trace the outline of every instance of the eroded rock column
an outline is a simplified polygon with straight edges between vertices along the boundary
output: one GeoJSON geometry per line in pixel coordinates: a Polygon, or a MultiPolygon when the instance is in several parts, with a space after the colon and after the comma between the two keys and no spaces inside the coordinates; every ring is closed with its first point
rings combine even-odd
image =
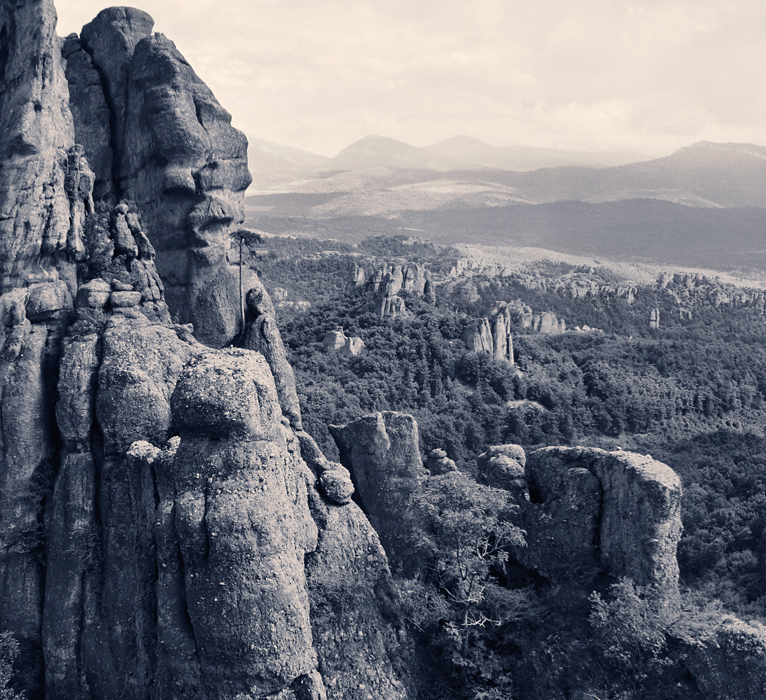
{"type": "MultiPolygon", "coordinates": [[[[178,586],[186,599],[206,697],[225,699],[242,694],[257,699],[290,687],[296,680],[315,671],[318,664],[312,642],[308,595],[303,565],[304,555],[316,547],[317,531],[308,511],[306,492],[307,474],[297,474],[291,463],[276,390],[269,367],[261,355],[244,349],[205,353],[191,361],[184,370],[172,398],[173,414],[182,436],[169,479],[174,491],[164,495],[161,509],[174,509],[173,526],[181,557],[178,586]]],[[[172,643],[171,630],[160,627],[160,644],[172,643]]],[[[165,584],[166,568],[160,567],[160,585],[165,584]]]]}

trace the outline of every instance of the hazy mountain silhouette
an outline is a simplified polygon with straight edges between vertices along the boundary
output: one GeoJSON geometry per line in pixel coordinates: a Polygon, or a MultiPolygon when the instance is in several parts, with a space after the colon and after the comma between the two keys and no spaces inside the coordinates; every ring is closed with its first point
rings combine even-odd
{"type": "Polygon", "coordinates": [[[248,158],[250,171],[255,175],[261,174],[297,173],[301,174],[313,172],[325,168],[329,158],[300,149],[257,138],[249,138],[248,158]]]}
{"type": "Polygon", "coordinates": [[[460,135],[423,149],[434,154],[482,167],[518,171],[527,171],[550,167],[571,166],[607,167],[647,160],[651,157],[644,154],[629,152],[582,152],[559,149],[539,148],[515,145],[507,147],[492,146],[472,137],[460,135]]]}
{"type": "Polygon", "coordinates": [[[268,197],[247,197],[247,205],[253,213],[251,224],[264,230],[316,231],[331,237],[356,239],[365,235],[416,230],[424,237],[444,243],[475,242],[496,245],[531,245],[562,251],[708,267],[712,269],[753,268],[766,271],[766,148],[749,144],[698,143],[663,158],[606,168],[568,166],[523,172],[494,169],[436,170],[445,166],[446,156],[428,153],[431,168],[427,170],[419,150],[389,139],[363,140],[344,155],[348,163],[371,163],[383,153],[388,159],[389,166],[327,173],[321,178],[306,180],[298,190],[268,197]],[[395,166],[406,161],[411,167],[395,166]]]}
{"type": "Polygon", "coordinates": [[[448,157],[433,153],[387,137],[369,135],[345,148],[327,164],[329,168],[340,170],[357,170],[377,168],[418,169],[432,170],[442,172],[464,169],[466,164],[448,157]]]}

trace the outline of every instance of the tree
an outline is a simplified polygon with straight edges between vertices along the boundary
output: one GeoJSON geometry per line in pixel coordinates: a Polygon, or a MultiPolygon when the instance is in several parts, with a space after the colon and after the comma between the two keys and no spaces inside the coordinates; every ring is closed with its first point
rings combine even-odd
{"type": "Polygon", "coordinates": [[[411,506],[420,516],[419,546],[427,566],[424,576],[432,581],[448,602],[449,616],[442,621],[448,636],[454,641],[453,662],[457,665],[465,665],[468,659],[471,631],[493,625],[498,626],[517,617],[523,605],[523,595],[503,588],[498,581],[508,559],[507,549],[512,546],[525,546],[524,531],[511,521],[517,510],[508,492],[478,484],[463,472],[455,471],[429,478],[420,491],[413,495],[411,506]]]}
{"type": "Polygon", "coordinates": [[[18,644],[13,636],[10,632],[2,632],[0,635],[0,700],[23,700],[24,694],[16,693],[9,685],[11,681],[13,670],[12,666],[19,652],[18,644]]]}

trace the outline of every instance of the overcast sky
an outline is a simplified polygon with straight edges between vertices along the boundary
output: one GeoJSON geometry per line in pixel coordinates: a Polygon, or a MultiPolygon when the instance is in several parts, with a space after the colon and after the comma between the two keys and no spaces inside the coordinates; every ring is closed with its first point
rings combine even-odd
{"type": "MultiPolygon", "coordinates": [[[[144,0],[136,5],[155,17],[155,30],[168,35],[233,117],[233,124],[249,135],[331,156],[368,133],[387,136],[424,147],[463,133],[496,145],[522,145],[588,150],[631,150],[660,155],[701,140],[750,142],[766,146],[766,0],[252,0],[144,0]]],[[[77,31],[108,4],[100,0],[57,0],[60,36],[77,31]]]]}

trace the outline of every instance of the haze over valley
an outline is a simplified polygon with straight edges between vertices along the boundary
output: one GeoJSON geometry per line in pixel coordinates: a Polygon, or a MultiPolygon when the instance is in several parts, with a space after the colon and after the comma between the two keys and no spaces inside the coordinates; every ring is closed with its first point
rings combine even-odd
{"type": "Polygon", "coordinates": [[[444,244],[470,243],[503,246],[535,246],[568,253],[744,273],[758,276],[766,267],[766,148],[757,145],[701,142],[656,159],[629,153],[585,153],[516,147],[497,148],[467,137],[458,137],[425,149],[382,137],[368,136],[331,159],[261,141],[252,142],[250,152],[254,183],[246,200],[247,225],[265,232],[358,240],[370,235],[407,233],[444,244]]]}

